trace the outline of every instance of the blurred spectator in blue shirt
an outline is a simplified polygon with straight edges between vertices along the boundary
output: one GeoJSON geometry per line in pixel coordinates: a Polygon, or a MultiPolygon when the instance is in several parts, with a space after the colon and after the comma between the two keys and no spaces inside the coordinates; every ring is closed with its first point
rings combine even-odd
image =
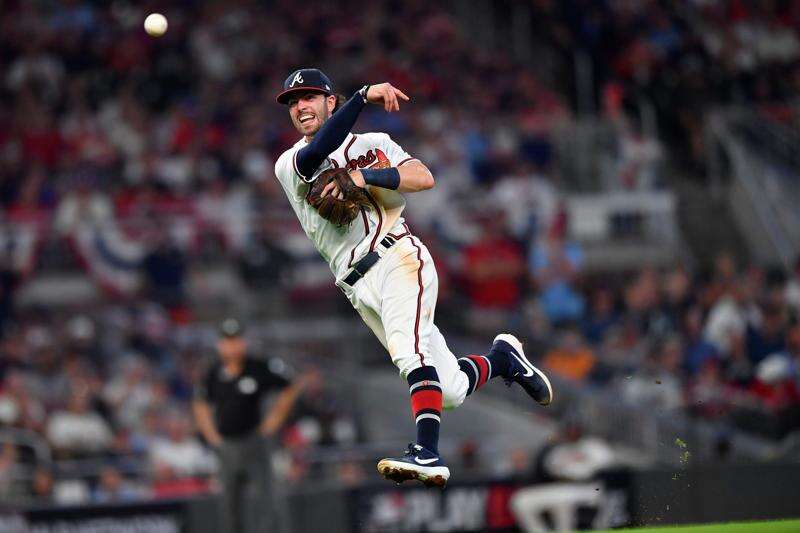
{"type": "Polygon", "coordinates": [[[98,485],[91,494],[92,501],[96,503],[128,502],[143,499],[148,493],[141,487],[125,479],[117,468],[110,466],[106,466],[101,472],[98,485]]]}
{"type": "Polygon", "coordinates": [[[762,318],[760,328],[751,323],[748,324],[746,332],[747,353],[753,363],[758,363],[769,355],[777,352],[781,352],[784,348],[785,316],[783,308],[779,305],[769,304],[762,309],[762,318]]]}
{"type": "Polygon", "coordinates": [[[594,344],[599,343],[603,340],[608,329],[618,322],[618,315],[615,310],[614,305],[614,294],[608,287],[599,287],[592,292],[590,306],[581,324],[584,336],[589,342],[594,344]]]}
{"type": "Polygon", "coordinates": [[[160,233],[153,249],[143,260],[143,266],[147,288],[151,297],[169,309],[180,307],[185,303],[185,281],[187,265],[184,255],[175,245],[171,243],[169,237],[160,233]]]}
{"type": "Polygon", "coordinates": [[[530,255],[529,266],[539,291],[541,305],[545,314],[553,325],[578,320],[583,315],[585,304],[584,298],[575,287],[578,281],[583,264],[583,251],[577,243],[565,241],[566,222],[563,213],[551,228],[546,240],[535,245],[530,255]]]}
{"type": "Polygon", "coordinates": [[[709,360],[718,360],[719,354],[715,346],[703,338],[703,331],[702,312],[699,307],[694,307],[686,313],[683,326],[684,326],[685,341],[684,354],[684,368],[688,375],[692,376],[698,373],[709,360]]]}

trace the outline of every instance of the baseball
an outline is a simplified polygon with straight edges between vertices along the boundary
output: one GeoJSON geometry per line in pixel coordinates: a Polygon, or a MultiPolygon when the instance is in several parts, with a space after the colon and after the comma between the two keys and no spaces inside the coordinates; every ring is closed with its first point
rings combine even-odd
{"type": "Polygon", "coordinates": [[[168,23],[166,17],[159,13],[152,13],[145,18],[144,25],[145,31],[151,36],[156,37],[160,37],[167,31],[168,23]]]}

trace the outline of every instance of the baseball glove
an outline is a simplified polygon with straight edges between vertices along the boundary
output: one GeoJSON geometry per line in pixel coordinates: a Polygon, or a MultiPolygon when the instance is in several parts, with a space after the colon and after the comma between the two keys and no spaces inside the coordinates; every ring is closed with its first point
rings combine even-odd
{"type": "Polygon", "coordinates": [[[307,194],[306,199],[312,207],[316,209],[321,216],[330,222],[338,226],[348,225],[358,214],[362,206],[369,207],[370,203],[366,190],[354,184],[346,168],[336,168],[323,171],[312,184],[307,194]],[[340,199],[330,194],[322,198],[321,194],[327,184],[335,181],[344,198],[340,199]]]}

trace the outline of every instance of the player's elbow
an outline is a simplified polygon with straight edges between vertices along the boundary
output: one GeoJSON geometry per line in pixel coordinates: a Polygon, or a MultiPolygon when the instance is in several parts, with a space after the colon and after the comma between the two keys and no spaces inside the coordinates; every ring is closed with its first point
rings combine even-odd
{"type": "Polygon", "coordinates": [[[435,184],[434,179],[429,169],[423,164],[417,161],[414,161],[402,167],[401,175],[400,192],[418,192],[428,190],[434,187],[435,184]]]}
{"type": "Polygon", "coordinates": [[[419,178],[419,191],[428,190],[434,188],[435,182],[431,172],[425,167],[419,178]]]}

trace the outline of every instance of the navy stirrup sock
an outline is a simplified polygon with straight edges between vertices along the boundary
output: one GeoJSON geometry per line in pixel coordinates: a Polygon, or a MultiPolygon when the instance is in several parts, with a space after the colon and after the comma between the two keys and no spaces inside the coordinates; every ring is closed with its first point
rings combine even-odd
{"type": "Polygon", "coordinates": [[[417,430],[417,443],[438,455],[438,443],[443,401],[441,385],[435,368],[431,366],[423,366],[412,371],[408,374],[407,379],[410,389],[412,413],[415,419],[417,430]]]}
{"type": "Polygon", "coordinates": [[[490,350],[486,356],[470,355],[458,359],[458,363],[460,368],[467,376],[469,383],[467,394],[468,396],[477,390],[492,378],[500,376],[505,376],[508,374],[510,365],[508,358],[508,354],[497,350],[490,350]]]}

